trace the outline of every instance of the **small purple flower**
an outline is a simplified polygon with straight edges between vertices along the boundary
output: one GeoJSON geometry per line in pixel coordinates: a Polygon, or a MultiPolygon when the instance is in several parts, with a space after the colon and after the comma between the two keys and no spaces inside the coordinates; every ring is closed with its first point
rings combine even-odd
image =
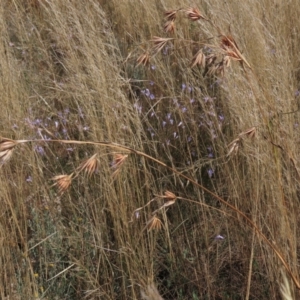
{"type": "Polygon", "coordinates": [[[224,115],[220,115],[218,116],[220,121],[223,122],[225,118],[224,115]]]}
{"type": "Polygon", "coordinates": [[[151,69],[154,70],[156,69],[156,66],[155,65],[151,65],[151,69]]]}
{"type": "Polygon", "coordinates": [[[32,182],[33,181],[32,176],[28,176],[26,179],[26,182],[32,182]]]}
{"type": "Polygon", "coordinates": [[[182,109],[181,109],[184,114],[187,110],[187,108],[186,107],[182,107],[182,109]]]}
{"type": "Polygon", "coordinates": [[[215,240],[224,240],[225,238],[223,236],[219,235],[218,234],[215,238],[215,240]]]}
{"type": "Polygon", "coordinates": [[[182,87],[183,92],[186,88],[186,84],[183,83],[182,86],[182,87]]]}
{"type": "Polygon", "coordinates": [[[155,95],[154,94],[150,94],[150,99],[153,100],[155,99],[155,95]]]}
{"type": "Polygon", "coordinates": [[[209,168],[207,172],[209,177],[212,178],[212,177],[214,173],[214,171],[211,167],[210,170],[209,168]]]}
{"type": "Polygon", "coordinates": [[[209,158],[213,158],[214,156],[212,147],[209,147],[207,148],[208,152],[208,156],[209,158]]]}
{"type": "Polygon", "coordinates": [[[190,103],[192,104],[196,101],[193,99],[194,98],[190,99],[190,103]]]}
{"type": "Polygon", "coordinates": [[[44,154],[45,156],[45,151],[43,147],[41,146],[35,145],[34,148],[35,151],[39,154],[43,156],[44,154]]]}
{"type": "Polygon", "coordinates": [[[166,121],[165,121],[164,122],[163,120],[162,125],[164,128],[167,123],[166,121]]]}

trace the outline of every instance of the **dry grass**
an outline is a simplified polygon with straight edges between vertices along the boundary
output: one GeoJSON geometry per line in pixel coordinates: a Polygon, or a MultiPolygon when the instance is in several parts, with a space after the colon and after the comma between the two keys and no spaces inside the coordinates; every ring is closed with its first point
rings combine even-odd
{"type": "Polygon", "coordinates": [[[2,110],[0,125],[0,191],[2,207],[0,225],[1,299],[280,299],[298,299],[300,286],[298,276],[299,222],[299,83],[300,9],[295,0],[285,3],[241,1],[194,1],[192,8],[189,1],[109,1],[101,0],[81,1],[5,0],[0,3],[0,26],[2,41],[0,48],[1,79],[0,84],[2,110]]]}

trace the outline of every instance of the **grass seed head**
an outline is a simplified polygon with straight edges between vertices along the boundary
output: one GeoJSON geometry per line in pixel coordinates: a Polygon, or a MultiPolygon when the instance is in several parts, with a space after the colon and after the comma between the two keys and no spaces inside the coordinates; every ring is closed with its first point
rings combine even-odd
{"type": "Polygon", "coordinates": [[[176,200],[176,198],[177,198],[175,194],[169,191],[165,191],[165,193],[163,194],[165,194],[164,198],[168,200],[176,200]]]}
{"type": "Polygon", "coordinates": [[[214,54],[210,54],[205,57],[205,63],[207,67],[208,65],[208,67],[214,64],[217,58],[218,57],[214,54]]]}
{"type": "Polygon", "coordinates": [[[254,138],[256,135],[256,127],[253,127],[239,134],[240,137],[245,135],[250,138],[254,138]]]}
{"type": "Polygon", "coordinates": [[[174,33],[175,29],[175,23],[172,19],[171,21],[167,21],[164,25],[164,31],[167,33],[174,33]]]}
{"type": "Polygon", "coordinates": [[[15,147],[18,143],[18,141],[14,141],[14,140],[3,138],[0,142],[0,161],[2,164],[8,161],[12,155],[13,151],[15,147]]]}
{"type": "Polygon", "coordinates": [[[154,45],[152,49],[155,53],[156,53],[160,52],[169,41],[174,40],[174,38],[165,38],[154,36],[152,40],[150,41],[154,43],[154,45]]]}
{"type": "Polygon", "coordinates": [[[206,62],[206,58],[201,48],[195,55],[192,60],[192,64],[191,66],[192,68],[197,65],[202,66],[200,67],[205,68],[206,62]]]}
{"type": "Polygon", "coordinates": [[[236,152],[238,152],[241,139],[239,138],[237,138],[228,145],[229,150],[227,154],[227,156],[230,156],[232,154],[234,155],[238,153],[236,152]]]}
{"type": "Polygon", "coordinates": [[[72,178],[73,174],[68,175],[66,174],[64,175],[58,175],[53,177],[52,180],[56,182],[52,185],[58,187],[59,193],[63,193],[64,192],[70,187],[72,180],[72,178]]]}
{"type": "Polygon", "coordinates": [[[189,19],[193,21],[196,21],[200,19],[204,19],[207,20],[201,13],[198,8],[188,8],[186,11],[186,13],[189,19]]]}
{"type": "Polygon", "coordinates": [[[169,10],[171,11],[166,11],[164,14],[167,21],[175,21],[177,12],[177,10],[169,10]]]}
{"type": "Polygon", "coordinates": [[[96,170],[99,168],[99,160],[97,158],[97,153],[95,154],[85,161],[77,168],[78,172],[85,171],[85,173],[89,176],[90,176],[97,171],[96,170]]]}
{"type": "Polygon", "coordinates": [[[119,154],[115,154],[113,163],[112,168],[116,169],[115,170],[112,175],[114,179],[115,176],[116,177],[119,172],[121,167],[124,163],[128,156],[128,155],[119,154]]]}
{"type": "Polygon", "coordinates": [[[137,66],[142,65],[146,66],[147,65],[148,65],[150,60],[150,56],[148,52],[146,52],[142,54],[137,58],[137,66]]]}
{"type": "Polygon", "coordinates": [[[155,230],[160,230],[162,227],[162,223],[160,219],[155,215],[146,223],[146,227],[148,231],[155,230]]]}

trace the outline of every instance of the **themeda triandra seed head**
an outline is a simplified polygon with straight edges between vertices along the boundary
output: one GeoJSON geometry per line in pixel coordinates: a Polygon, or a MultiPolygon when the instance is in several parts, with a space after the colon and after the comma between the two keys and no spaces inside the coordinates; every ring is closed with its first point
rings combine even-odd
{"type": "Polygon", "coordinates": [[[68,175],[66,174],[64,175],[58,175],[53,177],[52,180],[56,182],[52,185],[55,186],[59,187],[58,188],[59,193],[63,193],[64,192],[70,187],[72,180],[72,178],[73,174],[68,175]]]}
{"type": "Polygon", "coordinates": [[[97,153],[96,153],[85,161],[80,164],[78,168],[77,167],[78,172],[84,171],[88,176],[90,176],[94,173],[96,172],[96,171],[99,167],[99,161],[97,158],[97,153]]]}

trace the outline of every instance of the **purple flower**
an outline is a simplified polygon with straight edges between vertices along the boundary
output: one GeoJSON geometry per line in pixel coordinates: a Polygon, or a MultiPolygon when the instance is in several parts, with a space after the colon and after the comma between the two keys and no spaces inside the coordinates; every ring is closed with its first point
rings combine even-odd
{"type": "Polygon", "coordinates": [[[215,240],[224,240],[225,238],[223,236],[219,235],[218,234],[215,238],[215,240]]]}
{"type": "Polygon", "coordinates": [[[209,177],[212,178],[213,174],[214,174],[214,170],[210,168],[210,170],[209,168],[207,172],[209,177]]]}
{"type": "Polygon", "coordinates": [[[45,151],[43,147],[41,146],[35,145],[34,148],[35,151],[39,154],[43,156],[44,154],[45,156],[45,151]]]}
{"type": "Polygon", "coordinates": [[[26,182],[32,182],[33,181],[32,176],[28,176],[26,179],[26,182]]]}

